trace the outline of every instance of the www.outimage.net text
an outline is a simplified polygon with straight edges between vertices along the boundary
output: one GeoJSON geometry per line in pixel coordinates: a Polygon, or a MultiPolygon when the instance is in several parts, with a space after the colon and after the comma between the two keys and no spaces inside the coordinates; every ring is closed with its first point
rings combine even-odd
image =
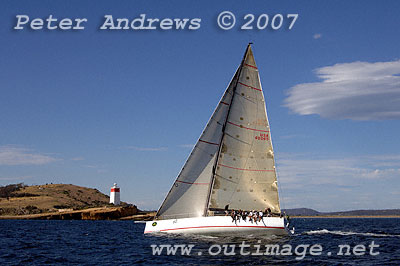
{"type": "Polygon", "coordinates": [[[191,244],[177,244],[173,245],[171,244],[151,245],[153,255],[170,255],[174,256],[179,255],[195,255],[199,256],[206,255],[216,256],[217,255],[232,256],[236,255],[247,256],[295,256],[295,260],[303,260],[307,255],[316,256],[326,255],[330,256],[334,255],[339,256],[376,256],[381,253],[378,251],[379,245],[372,241],[369,245],[362,244],[354,245],[344,244],[338,245],[335,252],[329,251],[325,253],[322,244],[301,244],[294,246],[287,244],[282,245],[276,244],[272,244],[262,245],[260,240],[257,244],[248,244],[244,242],[240,244],[213,244],[204,252],[200,251],[194,252],[195,245],[191,244]]]}

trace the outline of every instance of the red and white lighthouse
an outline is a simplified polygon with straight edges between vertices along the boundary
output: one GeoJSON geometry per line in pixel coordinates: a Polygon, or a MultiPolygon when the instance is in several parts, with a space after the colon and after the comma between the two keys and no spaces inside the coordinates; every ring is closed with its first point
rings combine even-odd
{"type": "Polygon", "coordinates": [[[110,203],[115,205],[119,205],[120,203],[120,188],[116,186],[118,185],[115,182],[112,188],[111,186],[110,199],[110,203]]]}

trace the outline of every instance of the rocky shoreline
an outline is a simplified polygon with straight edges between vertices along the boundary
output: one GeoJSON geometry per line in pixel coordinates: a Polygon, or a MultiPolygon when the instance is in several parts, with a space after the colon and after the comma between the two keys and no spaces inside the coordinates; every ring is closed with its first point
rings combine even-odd
{"type": "Polygon", "coordinates": [[[70,210],[46,213],[35,214],[21,215],[0,216],[0,219],[8,219],[31,220],[118,220],[129,217],[133,217],[136,215],[143,215],[137,208],[136,206],[112,207],[107,206],[105,207],[92,208],[81,210],[70,210]]]}

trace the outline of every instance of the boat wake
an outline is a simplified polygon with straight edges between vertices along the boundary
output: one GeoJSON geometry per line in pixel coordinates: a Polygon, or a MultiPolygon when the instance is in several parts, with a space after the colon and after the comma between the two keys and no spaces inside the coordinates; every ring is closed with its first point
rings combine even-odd
{"type": "Polygon", "coordinates": [[[157,237],[165,239],[174,240],[185,240],[191,242],[201,242],[224,243],[240,243],[245,240],[247,244],[253,242],[256,244],[257,241],[270,242],[276,242],[288,240],[289,236],[275,235],[274,234],[268,235],[261,235],[253,234],[236,236],[232,235],[216,235],[210,236],[212,235],[194,234],[166,234],[161,232],[157,232],[150,235],[153,237],[157,237]]]}
{"type": "Polygon", "coordinates": [[[303,232],[302,234],[312,235],[317,234],[329,234],[345,236],[356,235],[361,236],[380,237],[400,237],[400,235],[387,234],[383,233],[372,233],[368,232],[364,233],[360,232],[356,232],[348,231],[349,232],[343,231],[332,231],[325,229],[321,229],[323,230],[314,230],[303,232]]]}

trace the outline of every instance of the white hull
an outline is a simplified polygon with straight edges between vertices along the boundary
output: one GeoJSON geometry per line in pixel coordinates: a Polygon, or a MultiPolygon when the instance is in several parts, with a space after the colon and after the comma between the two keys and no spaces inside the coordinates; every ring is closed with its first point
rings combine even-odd
{"type": "Polygon", "coordinates": [[[209,216],[207,217],[201,217],[163,220],[150,221],[146,222],[146,225],[144,233],[156,233],[163,232],[161,233],[192,234],[252,234],[283,235],[287,234],[284,218],[276,217],[265,217],[260,221],[256,222],[252,222],[247,219],[246,220],[240,219],[234,222],[230,216],[209,216]]]}

